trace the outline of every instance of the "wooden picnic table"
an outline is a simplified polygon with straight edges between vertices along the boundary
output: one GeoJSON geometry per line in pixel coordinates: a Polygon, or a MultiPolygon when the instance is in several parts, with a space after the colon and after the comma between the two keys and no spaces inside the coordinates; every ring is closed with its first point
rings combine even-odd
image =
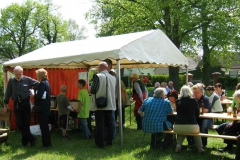
{"type": "MultiPolygon", "coordinates": [[[[173,131],[166,130],[168,131],[163,131],[163,133],[172,134],[177,134],[193,136],[209,137],[216,138],[220,138],[233,140],[237,140],[237,137],[236,136],[224,135],[209,134],[203,133],[194,134],[190,133],[176,133],[172,130],[173,131]]],[[[213,119],[214,118],[218,119],[231,120],[240,120],[240,115],[236,116],[238,117],[233,117],[233,115],[229,116],[228,117],[227,113],[204,113],[203,115],[199,115],[198,119],[199,118],[209,118],[213,119]]],[[[177,115],[177,112],[175,112],[171,115],[177,115]]]]}
{"type": "MultiPolygon", "coordinates": [[[[203,115],[199,115],[198,119],[199,118],[205,118],[218,119],[233,120],[239,120],[240,122],[240,115],[236,116],[238,117],[233,117],[233,113],[231,116],[227,115],[227,113],[204,113],[203,115]]],[[[177,112],[174,112],[173,115],[177,115],[177,112]]]]}

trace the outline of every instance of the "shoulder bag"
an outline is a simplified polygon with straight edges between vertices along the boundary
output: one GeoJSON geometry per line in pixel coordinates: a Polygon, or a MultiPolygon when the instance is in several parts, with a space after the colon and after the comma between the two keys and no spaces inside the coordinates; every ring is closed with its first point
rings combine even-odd
{"type": "Polygon", "coordinates": [[[106,74],[104,73],[106,77],[106,97],[102,96],[101,96],[97,98],[96,97],[96,93],[95,96],[95,100],[97,108],[101,108],[101,109],[105,107],[107,107],[107,103],[108,91],[107,93],[108,82],[106,74]]]}

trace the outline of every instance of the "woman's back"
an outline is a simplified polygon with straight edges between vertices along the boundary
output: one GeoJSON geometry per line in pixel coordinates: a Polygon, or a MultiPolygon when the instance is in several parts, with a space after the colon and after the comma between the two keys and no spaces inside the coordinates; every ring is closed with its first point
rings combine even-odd
{"type": "Polygon", "coordinates": [[[197,101],[196,102],[195,98],[186,97],[179,99],[176,101],[176,105],[177,109],[176,108],[177,114],[175,118],[175,124],[197,124],[197,122],[196,120],[200,113],[199,114],[199,109],[197,101]]]}

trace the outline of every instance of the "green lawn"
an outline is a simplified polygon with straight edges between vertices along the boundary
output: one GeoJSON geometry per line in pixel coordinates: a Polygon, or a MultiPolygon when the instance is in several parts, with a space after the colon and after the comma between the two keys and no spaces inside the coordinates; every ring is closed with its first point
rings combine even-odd
{"type": "MultiPolygon", "coordinates": [[[[51,159],[56,160],[64,160],[68,159],[73,160],[111,159],[130,160],[158,160],[156,159],[165,160],[208,160],[227,160],[234,159],[235,155],[236,148],[234,148],[233,152],[227,153],[221,153],[217,151],[219,147],[220,148],[225,146],[222,139],[208,138],[208,145],[206,149],[207,153],[197,153],[195,149],[191,150],[184,146],[181,153],[174,153],[175,143],[168,149],[163,151],[157,150],[159,149],[152,150],[149,145],[150,141],[150,134],[147,134],[142,144],[140,144],[143,136],[143,131],[136,130],[136,124],[134,119],[132,116],[132,123],[130,126],[130,115],[129,117],[130,110],[130,106],[126,110],[126,126],[123,131],[123,146],[119,146],[119,133],[114,141],[113,146],[110,147],[108,146],[103,149],[99,149],[95,147],[94,138],[89,140],[83,140],[80,135],[80,133],[74,133],[71,131],[68,132],[71,137],[69,141],[62,140],[61,135],[61,131],[59,130],[52,131],[52,140],[53,148],[48,150],[41,149],[41,137],[37,135],[37,145],[33,148],[28,147],[26,148],[21,148],[20,135],[19,131],[11,131],[9,139],[9,146],[1,145],[0,160],[17,160],[21,159],[34,160],[47,160],[51,159]]],[[[187,145],[186,141],[184,141],[184,145],[187,145]]],[[[215,131],[210,130],[211,133],[215,131]]]]}

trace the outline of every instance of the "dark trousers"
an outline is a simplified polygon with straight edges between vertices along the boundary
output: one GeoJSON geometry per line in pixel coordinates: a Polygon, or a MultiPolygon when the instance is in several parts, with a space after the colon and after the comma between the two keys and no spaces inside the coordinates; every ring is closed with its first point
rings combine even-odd
{"type": "Polygon", "coordinates": [[[107,145],[111,145],[112,144],[113,136],[113,124],[114,122],[112,112],[113,114],[112,110],[99,110],[95,111],[95,120],[96,124],[95,133],[95,144],[99,147],[103,147],[104,145],[104,139],[105,127],[106,125],[107,132],[106,139],[106,143],[107,145]]]}
{"type": "MultiPolygon", "coordinates": [[[[174,140],[174,136],[171,134],[156,133],[152,133],[151,136],[151,142],[150,147],[151,149],[158,148],[165,149],[169,147],[173,141],[174,140]],[[162,143],[162,139],[164,139],[163,141],[162,143]]],[[[169,130],[166,125],[164,122],[164,130],[169,130]]]]}
{"type": "Polygon", "coordinates": [[[237,146],[236,153],[235,160],[240,160],[240,134],[237,138],[237,146]]]}
{"type": "Polygon", "coordinates": [[[138,114],[136,115],[137,129],[137,130],[141,130],[142,128],[142,116],[138,114]]]}
{"type": "MultiPolygon", "coordinates": [[[[236,136],[240,134],[240,122],[236,123],[235,123],[230,127],[229,128],[227,127],[229,123],[224,123],[220,125],[216,128],[216,132],[217,131],[219,135],[227,135],[236,136]]],[[[230,149],[233,145],[234,144],[236,144],[236,141],[232,140],[230,140],[224,139],[224,143],[226,143],[230,149]]]]}
{"type": "Polygon", "coordinates": [[[43,112],[44,113],[41,113],[37,114],[40,127],[42,135],[42,141],[43,147],[48,147],[52,145],[51,142],[51,138],[48,124],[49,114],[47,114],[43,112]]]}
{"type": "Polygon", "coordinates": [[[35,140],[35,139],[31,133],[30,132],[30,121],[31,115],[30,102],[31,101],[27,100],[25,101],[19,105],[17,105],[16,101],[14,104],[14,108],[15,118],[17,126],[20,131],[22,135],[22,145],[25,146],[30,142],[30,143],[35,140]]]}

